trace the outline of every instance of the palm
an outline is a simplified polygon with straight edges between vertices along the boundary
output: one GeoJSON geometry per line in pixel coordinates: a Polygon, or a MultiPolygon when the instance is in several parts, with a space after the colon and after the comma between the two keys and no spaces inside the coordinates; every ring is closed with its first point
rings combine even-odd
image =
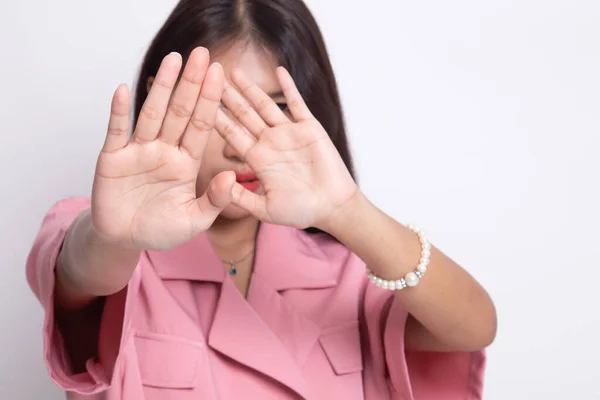
{"type": "Polygon", "coordinates": [[[290,108],[292,120],[281,111],[276,104],[242,73],[238,70],[232,76],[250,104],[237,92],[227,88],[223,95],[223,101],[253,138],[248,135],[223,112],[219,112],[217,119],[217,130],[245,159],[257,175],[265,191],[264,196],[254,194],[236,185],[233,202],[247,209],[262,220],[302,228],[320,225],[356,193],[357,187],[325,130],[308,110],[289,75],[281,68],[278,76],[290,108]]]}
{"type": "Polygon", "coordinates": [[[266,195],[266,212],[270,219],[288,225],[307,227],[322,219],[344,203],[354,192],[354,186],[351,179],[341,180],[335,179],[340,176],[350,177],[347,170],[325,131],[316,120],[291,124],[266,130],[260,138],[257,144],[247,155],[248,162],[256,168],[255,172],[263,185],[266,195]]]}
{"type": "Polygon", "coordinates": [[[162,250],[177,246],[209,227],[220,212],[228,204],[233,181],[231,174],[224,173],[217,175],[204,195],[196,199],[196,178],[208,136],[213,129],[223,85],[223,71],[219,65],[208,66],[208,51],[200,48],[193,51],[175,92],[170,98],[181,67],[181,56],[173,54],[166,57],[157,74],[156,80],[143,107],[133,136],[129,139],[129,94],[124,86],[119,87],[114,96],[107,138],[98,159],[93,187],[91,212],[94,229],[105,239],[130,248],[162,250]]]}
{"type": "Polygon", "coordinates": [[[107,236],[121,238],[138,248],[167,248],[189,239],[190,232],[194,231],[192,223],[199,218],[195,214],[201,211],[195,204],[195,182],[199,163],[179,150],[160,141],[141,146],[130,146],[117,153],[104,153],[99,156],[94,184],[94,217],[96,228],[107,236]],[[158,240],[154,239],[159,231],[162,237],[158,240]],[[163,237],[168,237],[169,241],[165,242],[163,237]]]}

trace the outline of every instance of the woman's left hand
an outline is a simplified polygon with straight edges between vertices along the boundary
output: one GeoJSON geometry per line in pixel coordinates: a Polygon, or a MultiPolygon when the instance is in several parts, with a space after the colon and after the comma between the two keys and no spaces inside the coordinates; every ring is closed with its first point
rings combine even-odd
{"type": "Polygon", "coordinates": [[[325,130],[308,109],[289,73],[280,66],[276,72],[281,88],[286,100],[291,118],[266,94],[240,70],[235,70],[231,77],[239,92],[231,86],[226,87],[221,100],[239,122],[239,125],[222,110],[218,112],[216,127],[220,135],[226,140],[254,171],[264,190],[264,194],[251,192],[237,183],[233,191],[233,203],[247,210],[262,221],[301,228],[312,227],[323,228],[358,191],[357,186],[325,130]]]}

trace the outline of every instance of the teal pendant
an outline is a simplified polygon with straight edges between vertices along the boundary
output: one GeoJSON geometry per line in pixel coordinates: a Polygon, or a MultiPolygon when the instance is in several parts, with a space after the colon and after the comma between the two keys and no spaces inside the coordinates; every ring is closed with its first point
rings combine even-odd
{"type": "Polygon", "coordinates": [[[237,274],[237,270],[234,264],[231,264],[230,273],[231,275],[235,275],[237,274]]]}

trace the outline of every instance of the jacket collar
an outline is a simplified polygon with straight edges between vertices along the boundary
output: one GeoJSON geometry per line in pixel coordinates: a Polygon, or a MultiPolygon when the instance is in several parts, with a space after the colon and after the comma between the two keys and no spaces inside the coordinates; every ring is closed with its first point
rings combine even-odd
{"type": "MultiPolygon", "coordinates": [[[[337,283],[337,277],[325,255],[319,246],[316,237],[296,228],[261,223],[258,233],[255,260],[254,273],[276,290],[280,291],[290,289],[310,289],[325,288],[333,286],[337,283]]],[[[212,244],[205,233],[172,250],[162,252],[156,251],[148,251],[148,256],[159,276],[165,280],[181,280],[204,281],[223,283],[226,276],[226,271],[212,244]]]]}
{"type": "Polygon", "coordinates": [[[148,256],[159,276],[164,280],[208,281],[222,283],[213,321],[209,330],[207,340],[211,348],[250,368],[260,372],[285,385],[304,398],[311,398],[310,391],[303,377],[301,371],[321,332],[320,326],[305,316],[278,291],[306,288],[312,289],[333,287],[337,282],[337,278],[318,242],[322,237],[311,236],[297,229],[267,224],[262,224],[258,232],[254,271],[247,301],[227,277],[226,270],[206,235],[201,235],[177,248],[166,252],[149,251],[148,256]],[[243,329],[243,341],[240,341],[239,330],[243,329]]]}

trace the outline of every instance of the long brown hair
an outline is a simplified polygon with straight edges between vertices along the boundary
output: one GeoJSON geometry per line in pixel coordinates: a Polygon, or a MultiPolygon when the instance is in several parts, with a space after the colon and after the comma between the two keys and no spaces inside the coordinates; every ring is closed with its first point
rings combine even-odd
{"type": "Polygon", "coordinates": [[[164,56],[174,51],[180,53],[185,61],[196,46],[203,46],[213,51],[238,41],[249,41],[269,51],[281,65],[288,69],[310,110],[324,127],[351,174],[355,177],[336,80],[321,32],[313,16],[302,0],[180,0],[149,46],[140,70],[135,93],[135,106],[134,123],[137,119],[147,95],[147,79],[155,75],[164,56]]]}

